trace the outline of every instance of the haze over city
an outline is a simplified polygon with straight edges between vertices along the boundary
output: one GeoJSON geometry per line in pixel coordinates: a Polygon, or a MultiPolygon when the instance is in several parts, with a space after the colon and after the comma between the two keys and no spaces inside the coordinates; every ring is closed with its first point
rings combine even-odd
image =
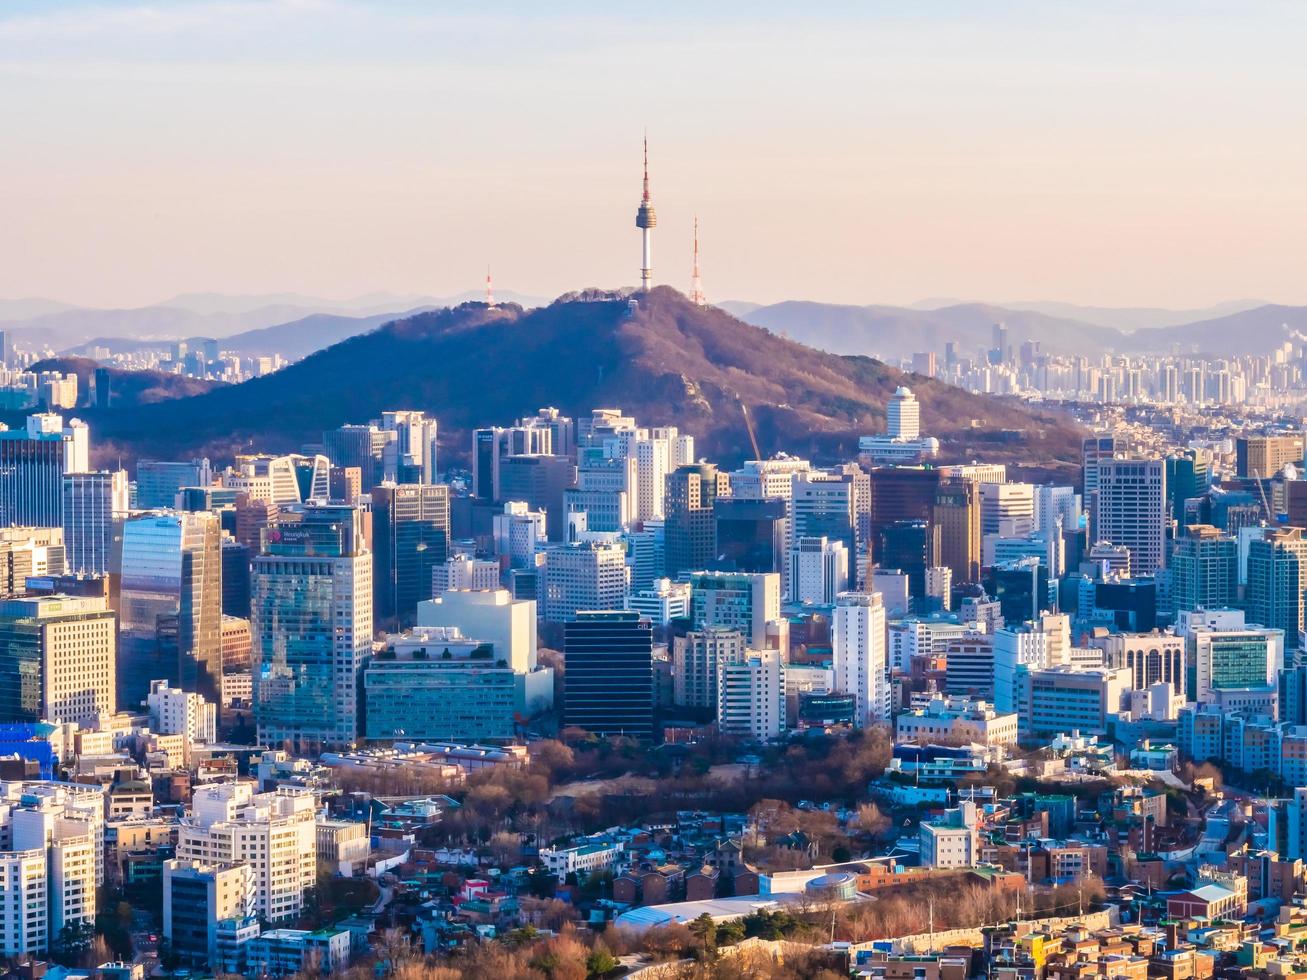
{"type": "Polygon", "coordinates": [[[503,287],[542,297],[589,285],[633,285],[638,277],[626,245],[641,133],[648,129],[659,214],[658,280],[688,289],[692,216],[699,215],[705,280],[711,298],[905,304],[934,296],[995,301],[1055,299],[1104,305],[1198,307],[1225,300],[1304,302],[1302,222],[1307,216],[1307,67],[1300,56],[1307,9],[1295,3],[1043,3],[821,4],[796,17],[791,4],[585,3],[494,6],[295,0],[152,3],[60,2],[7,2],[0,12],[0,123],[12,139],[0,167],[5,230],[0,242],[0,297],[40,296],[85,305],[131,308],[184,292],[301,293],[341,298],[378,291],[447,295],[478,287],[489,264],[503,287]]]}

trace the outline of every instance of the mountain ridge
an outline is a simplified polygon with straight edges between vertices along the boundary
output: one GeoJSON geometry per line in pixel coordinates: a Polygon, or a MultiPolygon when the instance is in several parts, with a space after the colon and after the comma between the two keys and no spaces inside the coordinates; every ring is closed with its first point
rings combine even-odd
{"type": "Polygon", "coordinates": [[[635,299],[597,291],[569,295],[539,309],[471,304],[418,314],[344,340],[274,374],[161,405],[142,405],[89,413],[97,453],[181,457],[203,453],[220,460],[251,447],[282,452],[320,441],[322,430],[375,417],[390,407],[428,410],[440,420],[443,459],[466,459],[473,427],[506,423],[550,404],[575,417],[605,405],[617,405],[647,425],[678,425],[696,437],[703,454],[729,463],[753,456],[741,406],[748,405],[764,455],[782,450],[829,462],[856,457],[858,436],[883,431],[885,402],[900,383],[913,387],[921,401],[923,430],[943,440],[948,460],[984,459],[1070,466],[1078,459],[1080,427],[1060,414],[965,391],[931,379],[907,374],[870,358],[838,356],[799,345],[712,308],[699,308],[667,286],[635,299]]]}

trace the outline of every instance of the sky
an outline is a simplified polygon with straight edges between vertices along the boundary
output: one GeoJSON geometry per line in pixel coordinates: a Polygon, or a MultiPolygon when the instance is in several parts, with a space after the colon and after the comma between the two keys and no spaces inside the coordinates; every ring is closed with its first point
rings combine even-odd
{"type": "Polygon", "coordinates": [[[637,283],[641,135],[648,130],[655,207],[654,280],[689,289],[692,219],[698,214],[704,287],[710,299],[904,304],[929,297],[1185,307],[1248,297],[1307,304],[1307,58],[1307,3],[1286,2],[1016,2],[629,2],[468,3],[332,0],[182,0],[178,2],[3,0],[0,20],[0,298],[47,297],[87,305],[136,307],[182,292],[298,292],[341,299],[375,291],[447,295],[480,286],[490,264],[498,286],[536,295],[637,283]]]}

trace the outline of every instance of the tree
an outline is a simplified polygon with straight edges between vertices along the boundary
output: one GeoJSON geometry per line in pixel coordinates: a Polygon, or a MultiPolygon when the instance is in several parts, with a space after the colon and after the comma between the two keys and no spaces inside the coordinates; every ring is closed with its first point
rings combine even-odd
{"type": "Polygon", "coordinates": [[[518,834],[508,831],[498,831],[491,836],[488,845],[496,864],[501,867],[509,866],[517,862],[521,856],[521,841],[518,834]]]}
{"type": "Polygon", "coordinates": [[[617,969],[620,965],[619,961],[601,944],[597,944],[586,959],[586,967],[588,976],[594,978],[603,977],[617,969]]]}
{"type": "Polygon", "coordinates": [[[94,926],[90,920],[80,919],[63,925],[51,947],[51,957],[64,966],[77,966],[90,951],[95,937],[94,926]]]}
{"type": "Polygon", "coordinates": [[[878,838],[890,828],[891,820],[874,802],[861,804],[858,808],[856,818],[857,824],[860,830],[874,838],[878,838]]]}
{"type": "Polygon", "coordinates": [[[561,741],[550,739],[546,739],[532,744],[530,755],[532,767],[548,777],[552,781],[571,770],[575,762],[575,755],[572,749],[561,741]]]}
{"type": "Polygon", "coordinates": [[[706,911],[689,924],[689,929],[692,935],[699,940],[706,951],[714,951],[717,946],[717,938],[718,928],[716,923],[706,911]]]}

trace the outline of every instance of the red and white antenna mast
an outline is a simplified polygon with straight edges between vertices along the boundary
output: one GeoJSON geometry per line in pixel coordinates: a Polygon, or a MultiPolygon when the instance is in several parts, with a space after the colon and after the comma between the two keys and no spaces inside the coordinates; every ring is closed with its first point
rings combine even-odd
{"type": "Polygon", "coordinates": [[[697,214],[694,219],[693,246],[693,259],[690,298],[692,302],[699,306],[706,305],[706,300],[702,286],[699,263],[698,224],[697,214]]]}
{"type": "Polygon", "coordinates": [[[496,304],[494,299],[490,266],[488,264],[485,282],[485,300],[487,307],[494,308],[496,304]]]}

